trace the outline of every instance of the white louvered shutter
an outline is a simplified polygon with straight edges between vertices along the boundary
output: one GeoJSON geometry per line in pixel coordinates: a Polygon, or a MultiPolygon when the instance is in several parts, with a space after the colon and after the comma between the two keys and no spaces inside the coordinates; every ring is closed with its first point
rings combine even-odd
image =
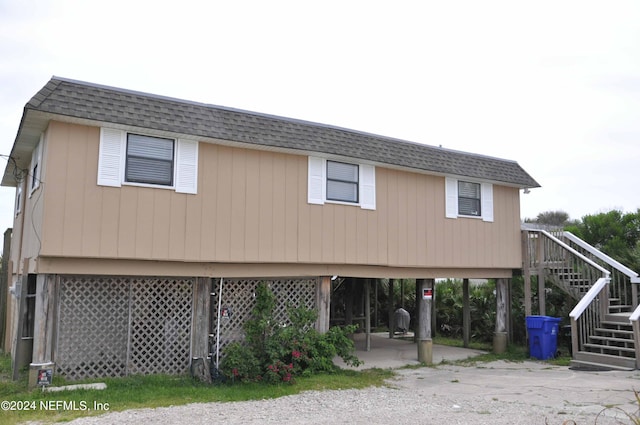
{"type": "Polygon", "coordinates": [[[177,147],[176,170],[176,183],[175,188],[176,192],[193,194],[197,194],[198,162],[198,141],[182,140],[178,140],[177,147]]]}
{"type": "Polygon", "coordinates": [[[453,178],[445,177],[445,214],[447,218],[458,218],[458,199],[457,180],[453,178]]]}
{"type": "Polygon", "coordinates": [[[101,128],[100,137],[99,157],[97,183],[99,185],[117,187],[121,187],[125,144],[125,133],[119,130],[106,128],[101,128]]]}
{"type": "Polygon", "coordinates": [[[308,163],[308,203],[313,204],[324,204],[325,194],[325,186],[326,160],[322,158],[309,156],[308,163]]]}
{"type": "Polygon", "coordinates": [[[492,222],[494,221],[493,206],[493,185],[489,183],[482,183],[481,196],[481,207],[482,217],[483,221],[492,222]]]}
{"type": "Polygon", "coordinates": [[[376,199],[375,176],[375,167],[371,165],[360,165],[360,202],[361,208],[365,209],[376,210],[376,199]]]}

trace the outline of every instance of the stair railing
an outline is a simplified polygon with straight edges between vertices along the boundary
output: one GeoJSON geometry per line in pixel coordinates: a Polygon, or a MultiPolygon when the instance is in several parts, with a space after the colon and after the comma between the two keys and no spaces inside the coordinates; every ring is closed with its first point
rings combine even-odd
{"type": "Polygon", "coordinates": [[[630,316],[630,321],[632,326],[634,343],[635,351],[636,365],[636,369],[640,369],[640,320],[639,322],[640,316],[640,306],[638,306],[630,316]]]}
{"type": "Polygon", "coordinates": [[[611,280],[610,297],[619,299],[622,306],[626,306],[628,311],[635,310],[638,306],[638,284],[640,284],[640,278],[637,272],[630,269],[571,233],[567,231],[562,231],[561,236],[568,241],[570,246],[596,262],[611,273],[611,280]]]}
{"type": "Polygon", "coordinates": [[[611,288],[610,293],[612,297],[619,298],[621,305],[633,310],[629,319],[633,329],[633,335],[635,351],[636,364],[636,368],[640,370],[640,306],[638,302],[638,287],[640,280],[639,274],[598,250],[571,233],[564,230],[562,237],[566,239],[579,251],[593,259],[611,272],[611,288]]]}
{"type": "MultiPolygon", "coordinates": [[[[567,273],[579,275],[584,284],[589,286],[589,289],[570,314],[572,333],[572,350],[574,354],[581,351],[588,338],[600,324],[609,307],[609,292],[610,274],[608,270],[547,231],[539,229],[527,229],[528,235],[527,239],[529,256],[529,264],[531,268],[536,268],[551,273],[567,273]]],[[[567,278],[567,286],[570,291],[570,282],[571,278],[567,278]]]]}
{"type": "Polygon", "coordinates": [[[598,279],[595,283],[569,314],[571,327],[572,349],[572,353],[577,353],[583,349],[584,344],[588,341],[589,335],[593,334],[593,331],[600,326],[601,321],[605,314],[605,302],[608,298],[608,288],[610,281],[610,277],[603,277],[598,279]]]}

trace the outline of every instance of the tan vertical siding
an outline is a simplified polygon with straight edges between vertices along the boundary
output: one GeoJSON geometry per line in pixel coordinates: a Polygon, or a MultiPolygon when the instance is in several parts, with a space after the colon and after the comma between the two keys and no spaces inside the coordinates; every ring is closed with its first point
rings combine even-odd
{"type": "MultiPolygon", "coordinates": [[[[214,216],[208,217],[215,226],[215,234],[207,234],[207,237],[214,236],[216,245],[215,258],[219,261],[230,261],[231,230],[232,210],[230,201],[232,192],[232,166],[231,157],[233,149],[226,147],[219,147],[200,144],[200,165],[208,164],[207,159],[218,166],[217,179],[207,183],[207,189],[201,192],[201,196],[206,197],[210,191],[209,186],[217,186],[216,207],[214,216]]],[[[198,223],[193,224],[197,229],[198,223]]]]}
{"type": "Polygon", "coordinates": [[[285,190],[284,197],[284,211],[285,219],[284,244],[282,248],[284,249],[284,262],[288,263],[297,262],[299,250],[298,245],[300,204],[299,200],[300,187],[306,187],[306,170],[303,170],[305,174],[300,174],[301,164],[297,161],[291,161],[283,157],[284,167],[284,186],[285,190]]]}
{"type": "Polygon", "coordinates": [[[198,262],[309,263],[380,265],[397,267],[464,268],[482,267],[509,268],[520,263],[518,189],[494,185],[494,223],[469,218],[445,219],[444,177],[376,167],[376,211],[340,204],[311,205],[307,203],[307,160],[305,156],[237,148],[200,142],[198,195],[179,194],[172,190],[128,185],[118,188],[96,186],[99,128],[53,122],[49,129],[45,186],[55,188],[46,191],[46,218],[42,254],[53,256],[168,260],[198,262]]]}
{"type": "MultiPolygon", "coordinates": [[[[168,258],[180,259],[184,259],[187,248],[185,237],[187,232],[186,213],[186,205],[187,197],[172,196],[170,200],[170,217],[177,217],[171,223],[169,227],[169,236],[168,258]]],[[[211,249],[210,246],[205,246],[197,241],[191,242],[195,245],[197,242],[203,251],[206,248],[211,249]]],[[[202,220],[203,234],[208,224],[208,220],[202,220]]],[[[204,205],[207,200],[202,198],[203,207],[203,211],[208,211],[208,205],[204,205]]]]}

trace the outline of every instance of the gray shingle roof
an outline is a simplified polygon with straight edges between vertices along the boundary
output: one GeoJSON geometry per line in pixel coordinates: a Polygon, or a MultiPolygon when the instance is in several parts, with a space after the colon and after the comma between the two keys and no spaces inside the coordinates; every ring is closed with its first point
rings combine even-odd
{"type": "Polygon", "coordinates": [[[53,77],[26,105],[14,151],[21,140],[21,133],[25,118],[30,111],[36,111],[64,116],[75,119],[90,120],[127,126],[140,127],[205,138],[214,138],[278,149],[322,153],[440,174],[463,176],[503,183],[521,187],[539,187],[538,183],[514,161],[455,151],[321,124],[216,106],[53,77]]]}

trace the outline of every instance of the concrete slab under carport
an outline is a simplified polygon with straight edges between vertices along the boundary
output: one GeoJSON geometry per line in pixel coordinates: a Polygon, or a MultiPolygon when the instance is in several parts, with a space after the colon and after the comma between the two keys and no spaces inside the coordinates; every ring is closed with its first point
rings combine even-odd
{"type": "MultiPolygon", "coordinates": [[[[366,352],[366,333],[353,334],[353,338],[356,349],[356,356],[365,363],[357,367],[348,366],[339,358],[335,360],[335,364],[343,368],[359,370],[373,368],[392,369],[410,365],[419,365],[417,344],[412,339],[413,334],[408,334],[401,337],[397,336],[392,339],[388,333],[372,333],[370,342],[371,350],[366,352]]],[[[461,360],[487,353],[485,351],[473,349],[433,344],[433,363],[438,364],[444,361],[452,361],[461,360]]]]}

